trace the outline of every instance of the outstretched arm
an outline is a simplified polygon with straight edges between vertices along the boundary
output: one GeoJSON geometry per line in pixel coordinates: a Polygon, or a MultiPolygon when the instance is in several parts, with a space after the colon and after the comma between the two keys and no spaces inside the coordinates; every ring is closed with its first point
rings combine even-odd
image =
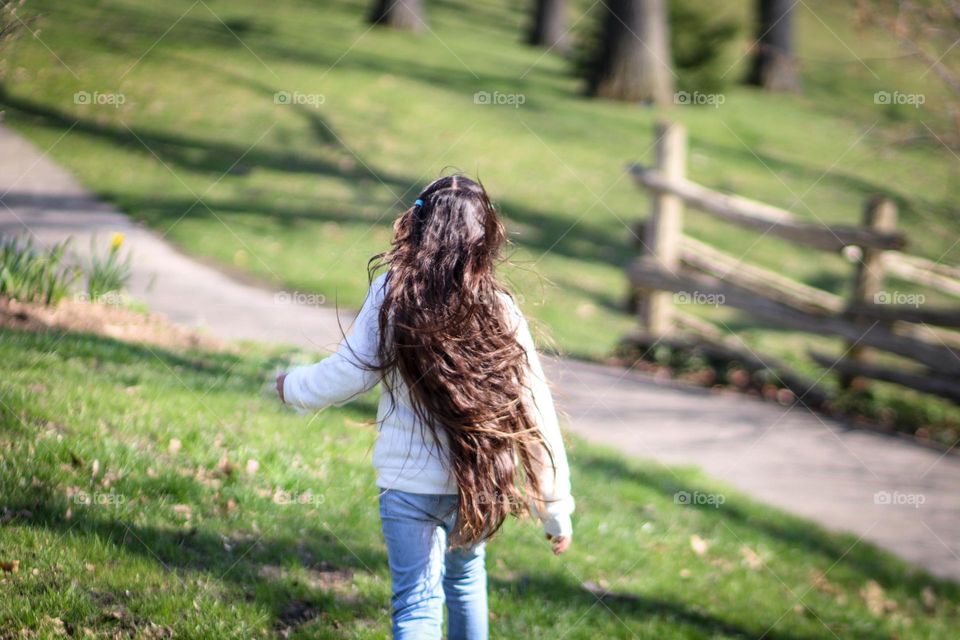
{"type": "Polygon", "coordinates": [[[385,276],[380,276],[373,282],[362,307],[349,334],[342,340],[335,353],[315,364],[296,368],[282,375],[277,381],[279,394],[282,401],[298,408],[318,410],[331,405],[342,405],[371,390],[380,381],[380,372],[371,368],[377,363],[377,348],[379,336],[379,310],[384,294],[385,276]]]}
{"type": "Polygon", "coordinates": [[[542,522],[547,538],[553,541],[555,553],[562,553],[568,546],[573,532],[571,516],[576,505],[571,494],[570,473],[564,445],[552,396],[533,340],[526,321],[522,314],[516,310],[519,319],[516,334],[519,343],[526,351],[529,367],[527,383],[529,390],[528,400],[550,455],[543,457],[539,479],[543,501],[535,505],[538,516],[542,522]]]}

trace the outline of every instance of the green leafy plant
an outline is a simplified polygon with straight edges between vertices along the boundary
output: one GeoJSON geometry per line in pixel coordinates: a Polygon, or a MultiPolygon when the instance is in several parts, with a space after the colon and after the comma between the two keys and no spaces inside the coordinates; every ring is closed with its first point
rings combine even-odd
{"type": "Polygon", "coordinates": [[[125,257],[121,257],[121,250],[124,240],[123,233],[114,233],[106,258],[100,258],[92,245],[90,265],[87,272],[87,295],[89,300],[97,300],[102,298],[107,294],[121,291],[127,286],[131,273],[131,255],[128,251],[125,257]]]}
{"type": "Polygon", "coordinates": [[[71,286],[79,276],[77,268],[66,265],[64,260],[69,240],[54,245],[48,248],[37,248],[30,239],[25,240],[15,237],[0,238],[0,295],[28,302],[40,302],[47,305],[56,304],[67,295],[71,286]]]}

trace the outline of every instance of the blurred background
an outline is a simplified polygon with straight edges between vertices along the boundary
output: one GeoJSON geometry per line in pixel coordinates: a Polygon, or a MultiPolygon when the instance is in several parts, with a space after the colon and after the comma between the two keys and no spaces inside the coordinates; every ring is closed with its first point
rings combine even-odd
{"type": "Polygon", "coordinates": [[[536,326],[566,403],[576,477],[582,478],[580,555],[542,570],[533,527],[513,527],[492,566],[492,610],[504,637],[948,638],[959,628],[958,465],[952,449],[960,438],[960,210],[960,5],[950,0],[534,0],[330,0],[0,1],[1,349],[9,368],[0,384],[3,588],[20,597],[0,606],[0,638],[98,635],[122,637],[383,637],[388,593],[373,504],[356,506],[356,495],[374,492],[365,455],[374,436],[370,404],[323,414],[309,425],[280,413],[260,387],[271,371],[335,346],[339,327],[366,295],[368,258],[388,248],[393,220],[431,179],[456,170],[482,179],[502,215],[511,239],[500,273],[536,326]],[[740,420],[762,438],[789,411],[799,411],[820,439],[782,442],[784,457],[738,466],[730,457],[755,446],[749,437],[702,454],[704,437],[740,420]],[[793,473],[792,489],[772,488],[792,449],[813,466],[793,473]],[[831,474],[831,466],[848,464],[864,477],[831,474]],[[754,498],[816,520],[818,525],[756,502],[754,498]],[[602,397],[611,397],[610,416],[595,410],[602,397]],[[817,450],[824,439],[843,451],[817,450]]]}

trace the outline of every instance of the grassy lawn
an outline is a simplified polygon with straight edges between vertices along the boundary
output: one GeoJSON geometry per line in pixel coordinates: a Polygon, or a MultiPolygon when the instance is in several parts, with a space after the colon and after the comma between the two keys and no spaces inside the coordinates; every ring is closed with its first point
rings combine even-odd
{"type": "MultiPolygon", "coordinates": [[[[108,637],[248,638],[288,633],[291,638],[384,637],[388,628],[389,581],[369,457],[373,439],[373,398],[347,409],[327,411],[312,419],[287,413],[266,393],[265,382],[281,356],[259,350],[240,354],[165,351],[79,334],[33,334],[2,330],[0,347],[5,373],[0,382],[0,563],[19,561],[18,572],[0,572],[0,638],[18,638],[21,627],[51,638],[61,631],[83,638],[86,630],[108,637]]],[[[614,453],[570,441],[577,505],[575,546],[567,556],[554,558],[532,522],[510,523],[489,551],[491,608],[496,638],[776,638],[796,640],[843,637],[873,640],[951,637],[960,623],[960,588],[912,571],[900,561],[852,537],[826,533],[810,523],[751,502],[691,470],[628,462],[614,453]],[[675,504],[678,490],[723,497],[718,507],[675,504]],[[588,588],[610,591],[599,604],[588,588]]]]}

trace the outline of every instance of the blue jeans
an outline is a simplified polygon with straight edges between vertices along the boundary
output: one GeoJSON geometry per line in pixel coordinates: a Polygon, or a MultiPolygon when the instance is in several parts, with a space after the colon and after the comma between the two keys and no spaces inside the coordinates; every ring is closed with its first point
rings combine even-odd
{"type": "Polygon", "coordinates": [[[442,637],[443,605],[445,599],[448,611],[448,640],[486,640],[488,635],[487,591],[483,544],[467,549],[447,549],[447,536],[456,522],[458,499],[457,495],[415,494],[394,490],[380,490],[380,513],[392,578],[393,635],[395,639],[438,640],[442,637]]]}

